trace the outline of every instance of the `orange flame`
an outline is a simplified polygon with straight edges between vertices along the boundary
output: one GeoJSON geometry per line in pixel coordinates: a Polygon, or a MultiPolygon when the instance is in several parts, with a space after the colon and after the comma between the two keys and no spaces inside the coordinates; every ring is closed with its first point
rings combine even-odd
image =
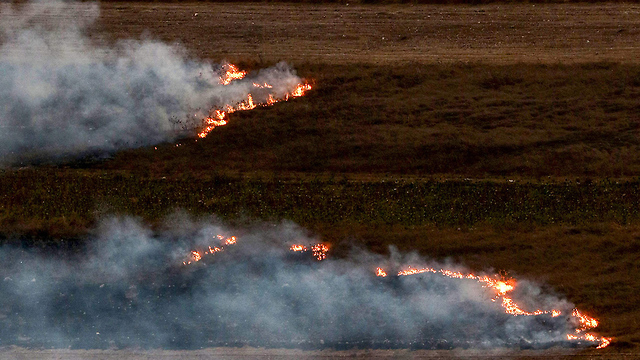
{"type": "Polygon", "coordinates": [[[224,85],[228,85],[230,83],[234,80],[242,79],[246,76],[247,72],[245,71],[240,71],[235,65],[231,64],[226,64],[222,66],[225,72],[220,78],[220,83],[224,85]]]}
{"type": "MultiPolygon", "coordinates": [[[[458,279],[472,279],[485,284],[484,286],[493,290],[496,298],[502,298],[501,304],[504,309],[505,313],[516,316],[534,316],[546,314],[556,317],[561,315],[561,310],[537,310],[530,312],[523,310],[516,304],[512,298],[505,295],[515,289],[516,283],[514,279],[510,279],[506,281],[500,280],[487,276],[479,276],[472,274],[466,274],[444,269],[437,270],[429,267],[418,269],[410,266],[405,270],[398,271],[398,276],[405,276],[423,273],[439,273],[447,277],[458,279]]],[[[567,334],[567,340],[586,340],[590,342],[599,342],[597,349],[603,348],[609,345],[613,338],[607,337],[601,337],[585,332],[598,326],[597,320],[581,313],[578,309],[574,309],[571,315],[578,320],[580,327],[576,329],[576,334],[567,334]]],[[[379,266],[376,270],[376,276],[384,277],[387,273],[379,266]]]]}
{"type": "Polygon", "coordinates": [[[387,275],[387,273],[381,268],[379,266],[376,270],[376,275],[380,277],[386,277],[387,275]]]}
{"type": "Polygon", "coordinates": [[[306,91],[310,90],[312,87],[310,84],[306,83],[304,84],[299,84],[294,91],[292,91],[291,95],[294,97],[300,97],[304,95],[306,91]]]}
{"type": "Polygon", "coordinates": [[[305,246],[301,245],[300,245],[294,244],[296,245],[292,245],[290,248],[291,251],[302,252],[307,251],[307,248],[305,246]]]}
{"type": "MultiPolygon", "coordinates": [[[[327,253],[329,249],[328,245],[320,243],[311,247],[312,252],[314,257],[319,261],[323,260],[327,257],[327,253]]],[[[294,244],[288,249],[295,252],[306,252],[308,249],[304,245],[298,244],[294,244]]]]}
{"type": "MultiPolygon", "coordinates": [[[[238,111],[254,109],[259,106],[269,106],[283,100],[286,101],[291,97],[293,98],[302,96],[313,87],[309,83],[303,84],[299,84],[290,92],[284,95],[282,99],[275,98],[273,94],[268,94],[267,102],[255,102],[251,93],[247,94],[247,99],[240,102],[234,105],[226,104],[220,107],[225,110],[218,109],[212,110],[209,116],[202,120],[203,124],[202,130],[198,133],[198,137],[205,138],[215,127],[227,125],[228,119],[228,114],[238,111]]],[[[247,73],[246,71],[240,71],[234,64],[225,64],[222,68],[226,71],[220,78],[221,85],[229,85],[232,81],[241,79],[245,77],[247,73]]],[[[267,83],[261,84],[253,83],[254,87],[262,89],[270,89],[274,87],[267,83]]]]}
{"type": "Polygon", "coordinates": [[[323,244],[317,244],[312,247],[313,255],[313,256],[317,258],[318,261],[324,260],[327,256],[327,253],[329,249],[327,245],[323,244]]]}
{"type": "MultiPolygon", "coordinates": [[[[216,253],[224,251],[224,246],[207,246],[208,250],[201,253],[197,251],[190,251],[190,260],[183,261],[183,265],[189,265],[193,263],[197,262],[201,260],[203,255],[213,255],[216,253]]],[[[235,236],[233,236],[226,238],[221,235],[217,235],[213,237],[224,242],[225,245],[232,245],[236,243],[237,239],[235,236]]]]}

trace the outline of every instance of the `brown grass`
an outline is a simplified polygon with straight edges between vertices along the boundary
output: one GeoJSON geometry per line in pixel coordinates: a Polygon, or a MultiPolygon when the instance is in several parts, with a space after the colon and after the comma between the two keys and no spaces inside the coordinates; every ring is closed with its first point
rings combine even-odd
{"type": "Polygon", "coordinates": [[[299,67],[299,73],[316,81],[315,89],[303,98],[250,112],[232,114],[229,125],[215,129],[204,141],[184,140],[179,148],[169,144],[153,149],[125,151],[99,167],[107,169],[127,169],[145,174],[178,176],[209,173],[213,171],[258,172],[365,173],[452,177],[523,177],[537,179],[547,177],[615,178],[640,176],[640,107],[637,102],[640,91],[640,66],[611,64],[553,65],[436,65],[409,64],[394,66],[350,65],[304,65],[299,67]]]}
{"type": "MultiPolygon", "coordinates": [[[[444,185],[443,178],[490,178],[499,182],[499,192],[509,193],[507,178],[539,184],[554,179],[599,183],[606,177],[632,178],[640,176],[639,125],[640,66],[638,60],[640,9],[636,4],[496,4],[477,6],[445,6],[248,3],[154,3],[102,2],[103,12],[91,35],[95,41],[107,43],[144,34],[167,42],[179,41],[192,56],[217,61],[226,58],[253,69],[282,60],[292,61],[302,76],[315,80],[315,89],[304,98],[251,112],[233,114],[229,125],[215,130],[204,142],[186,138],[180,148],[170,144],[121,152],[106,162],[66,164],[80,169],[41,168],[1,173],[0,220],[4,242],[21,242],[26,246],[80,247],[82,235],[105,210],[139,215],[154,223],[177,205],[196,213],[226,209],[228,218],[258,203],[252,217],[267,220],[294,219],[332,243],[338,257],[356,243],[382,253],[391,245],[441,259],[450,257],[477,270],[506,270],[517,276],[542,281],[602,321],[600,334],[617,337],[617,349],[639,348],[640,332],[637,290],[640,286],[640,226],[636,217],[621,221],[614,216],[637,213],[637,204],[603,191],[592,196],[585,189],[605,189],[599,186],[570,188],[578,195],[555,207],[547,202],[555,196],[539,186],[503,201],[513,205],[495,213],[502,221],[466,221],[483,198],[451,188],[438,192],[459,207],[449,215],[463,221],[419,222],[416,210],[399,201],[380,210],[381,216],[408,215],[405,222],[372,220],[357,212],[340,222],[341,209],[379,203],[366,189],[397,178],[430,179],[444,185]],[[280,184],[297,178],[308,191],[337,186],[343,176],[357,180],[365,196],[339,197],[314,208],[336,218],[303,211],[305,206],[279,206],[281,200],[293,201],[301,191],[280,184]],[[231,180],[274,178],[258,191],[273,203],[256,201],[255,186],[239,190],[220,185],[231,180]],[[510,218],[511,210],[526,214],[547,214],[559,208],[570,209],[557,224],[540,216],[528,221],[510,218]],[[602,211],[594,218],[579,201],[593,198],[614,206],[610,213],[593,201],[586,208],[602,211]],[[280,198],[268,198],[277,186],[284,186],[280,198]]],[[[427,197],[416,195],[418,201],[430,201],[427,197]]]]}

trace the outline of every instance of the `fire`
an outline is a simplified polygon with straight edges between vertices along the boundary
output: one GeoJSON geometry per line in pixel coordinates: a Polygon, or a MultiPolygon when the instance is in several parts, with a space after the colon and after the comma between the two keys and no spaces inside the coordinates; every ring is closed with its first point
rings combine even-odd
{"type": "MultiPolygon", "coordinates": [[[[260,106],[269,106],[281,101],[286,101],[290,98],[300,97],[313,87],[309,83],[297,84],[295,88],[286,94],[281,98],[276,98],[274,94],[269,93],[265,102],[256,102],[250,92],[246,99],[235,104],[228,104],[224,105],[219,109],[213,109],[207,118],[202,119],[203,129],[197,134],[201,138],[205,138],[215,127],[227,125],[228,119],[228,114],[238,111],[250,110],[260,106]]],[[[220,77],[220,83],[223,85],[229,85],[232,81],[242,79],[247,75],[247,71],[242,71],[232,64],[225,64],[223,67],[224,73],[220,77]]],[[[253,83],[253,86],[258,89],[272,89],[273,85],[266,83],[261,84],[257,83],[253,83]]]]}
{"type": "Polygon", "coordinates": [[[272,88],[274,87],[266,83],[262,84],[262,85],[257,83],[253,83],[254,87],[261,88],[272,88]]]}
{"type": "Polygon", "coordinates": [[[293,97],[299,97],[303,96],[305,92],[311,89],[311,85],[309,84],[300,84],[289,94],[293,97]]]}
{"type": "Polygon", "coordinates": [[[307,251],[307,248],[305,246],[301,245],[292,245],[290,248],[291,251],[299,252],[303,252],[307,251]]]}
{"type": "MultiPolygon", "coordinates": [[[[326,259],[329,248],[326,244],[319,243],[310,247],[314,257],[319,261],[326,259]]],[[[290,251],[299,252],[304,252],[308,251],[307,247],[303,245],[299,244],[295,244],[290,247],[290,251]]]]}
{"type": "Polygon", "coordinates": [[[409,266],[410,267],[406,270],[405,270],[398,272],[398,276],[404,276],[422,273],[429,272],[433,272],[433,273],[437,272],[435,270],[430,268],[416,269],[409,266]]]}
{"type": "MultiPolygon", "coordinates": [[[[562,312],[556,309],[527,311],[521,308],[508,294],[516,288],[516,282],[514,278],[507,279],[497,276],[478,275],[445,269],[437,269],[429,267],[416,268],[410,267],[397,272],[397,277],[428,273],[439,274],[443,276],[455,279],[465,279],[474,280],[483,284],[482,286],[492,290],[495,295],[491,300],[496,301],[500,298],[500,303],[506,314],[517,316],[530,316],[549,315],[553,317],[561,316],[562,312]]],[[[573,309],[570,316],[576,320],[579,325],[574,332],[566,335],[568,341],[577,341],[581,340],[593,343],[598,343],[597,350],[609,345],[613,338],[607,337],[600,337],[587,332],[600,324],[596,319],[584,314],[577,309],[573,309]]],[[[185,265],[200,261],[204,255],[211,255],[224,251],[224,246],[236,244],[237,240],[236,236],[226,237],[217,234],[214,238],[218,239],[223,245],[210,247],[202,254],[197,251],[190,251],[190,261],[183,261],[185,265]]],[[[319,261],[326,259],[329,248],[327,244],[319,243],[310,247],[314,257],[319,261]]],[[[303,244],[293,244],[288,249],[294,252],[306,252],[310,250],[303,244]]],[[[388,277],[387,273],[382,267],[376,267],[375,274],[379,277],[388,277]]]]}
{"type": "MultiPolygon", "coordinates": [[[[487,276],[480,276],[472,274],[465,274],[445,269],[438,270],[427,267],[418,269],[410,267],[397,273],[398,276],[406,276],[424,273],[439,273],[444,276],[457,279],[472,279],[485,284],[482,286],[492,289],[495,293],[494,301],[498,298],[502,298],[501,304],[504,309],[505,313],[515,316],[536,316],[546,314],[556,318],[562,314],[560,310],[544,310],[526,311],[519,307],[512,298],[505,295],[515,289],[516,283],[514,279],[500,280],[487,276]]],[[[599,342],[598,349],[604,348],[610,344],[612,338],[604,337],[600,337],[586,332],[598,326],[598,320],[581,313],[578,309],[574,309],[571,316],[576,319],[580,325],[575,331],[576,334],[567,334],[567,340],[584,340],[595,343],[599,342]]],[[[386,277],[387,273],[379,266],[376,270],[376,276],[382,277],[386,277]]]]}
{"type": "Polygon", "coordinates": [[[572,315],[578,319],[581,326],[580,331],[588,330],[594,328],[598,326],[598,321],[595,319],[585,315],[581,313],[578,309],[574,309],[572,315]]]}
{"type": "Polygon", "coordinates": [[[242,79],[246,76],[247,72],[245,71],[240,71],[235,65],[226,63],[228,64],[223,65],[223,69],[225,72],[220,78],[220,83],[224,85],[228,85],[230,83],[234,80],[242,79]]]}
{"type": "MultiPolygon", "coordinates": [[[[191,251],[190,255],[188,260],[183,261],[183,265],[189,265],[196,262],[200,261],[203,257],[203,255],[212,255],[216,253],[224,251],[224,246],[208,246],[206,251],[202,253],[198,251],[191,251]]],[[[222,241],[224,245],[231,245],[236,244],[237,238],[233,236],[226,238],[221,235],[217,235],[213,238],[222,241]]]]}
{"type": "Polygon", "coordinates": [[[313,256],[317,258],[318,261],[324,260],[326,258],[329,247],[324,244],[318,244],[312,247],[313,255],[313,256]]]}

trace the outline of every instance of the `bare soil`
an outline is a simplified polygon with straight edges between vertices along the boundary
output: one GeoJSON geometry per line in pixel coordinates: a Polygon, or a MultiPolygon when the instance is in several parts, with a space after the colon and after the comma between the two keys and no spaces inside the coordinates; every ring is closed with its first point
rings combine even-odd
{"type": "Polygon", "coordinates": [[[249,3],[146,3],[109,2],[100,4],[102,12],[94,32],[112,38],[136,38],[144,34],[165,41],[182,43],[194,56],[218,60],[271,62],[283,60],[293,62],[351,63],[356,62],[384,64],[403,62],[437,63],[441,62],[542,63],[618,62],[637,63],[640,58],[640,4],[496,4],[476,6],[430,5],[384,5],[249,3]]]}

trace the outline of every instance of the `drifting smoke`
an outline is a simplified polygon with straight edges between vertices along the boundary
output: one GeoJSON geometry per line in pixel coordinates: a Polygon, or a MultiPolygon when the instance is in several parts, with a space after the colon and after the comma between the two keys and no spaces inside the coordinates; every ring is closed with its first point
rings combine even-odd
{"type": "MultiPolygon", "coordinates": [[[[59,160],[89,155],[102,155],[118,149],[144,146],[172,140],[187,133],[195,136],[211,109],[234,105],[245,100],[255,87],[253,83],[270,83],[270,94],[277,98],[283,97],[301,82],[290,67],[282,63],[226,85],[220,82],[219,73],[225,66],[188,60],[181,48],[154,41],[122,41],[113,48],[98,47],[91,44],[83,32],[99,16],[99,6],[94,3],[75,3],[71,6],[61,2],[36,2],[25,5],[22,10],[16,10],[9,4],[1,4],[0,38],[2,42],[0,49],[0,166],[59,160]]],[[[265,99],[253,99],[259,103],[265,99]]]]}
{"type": "MultiPolygon", "coordinates": [[[[395,252],[388,258],[358,250],[347,259],[327,258],[319,261],[307,252],[290,250],[292,244],[313,244],[318,242],[294,224],[268,225],[243,230],[231,229],[211,221],[195,221],[183,215],[174,215],[161,230],[153,231],[131,218],[111,218],[103,221],[90,240],[86,253],[65,259],[8,247],[0,249],[0,267],[4,277],[0,283],[0,346],[99,348],[130,347],[189,349],[217,346],[251,346],[312,348],[393,347],[429,348],[514,346],[532,348],[560,345],[575,346],[581,343],[568,341],[566,335],[578,326],[567,316],[515,316],[506,314],[500,303],[491,301],[495,294],[474,280],[453,279],[429,273],[412,276],[375,276],[376,266],[382,264],[389,269],[402,264],[435,265],[414,254],[405,255],[395,252]],[[220,239],[227,239],[224,249],[189,265],[182,263],[193,249],[206,249],[220,239]],[[238,235],[230,243],[230,235],[238,235]]],[[[513,296],[524,306],[560,309],[566,314],[571,314],[571,304],[555,296],[545,295],[536,284],[521,281],[513,296]]],[[[465,271],[458,266],[448,268],[465,271]]]]}

